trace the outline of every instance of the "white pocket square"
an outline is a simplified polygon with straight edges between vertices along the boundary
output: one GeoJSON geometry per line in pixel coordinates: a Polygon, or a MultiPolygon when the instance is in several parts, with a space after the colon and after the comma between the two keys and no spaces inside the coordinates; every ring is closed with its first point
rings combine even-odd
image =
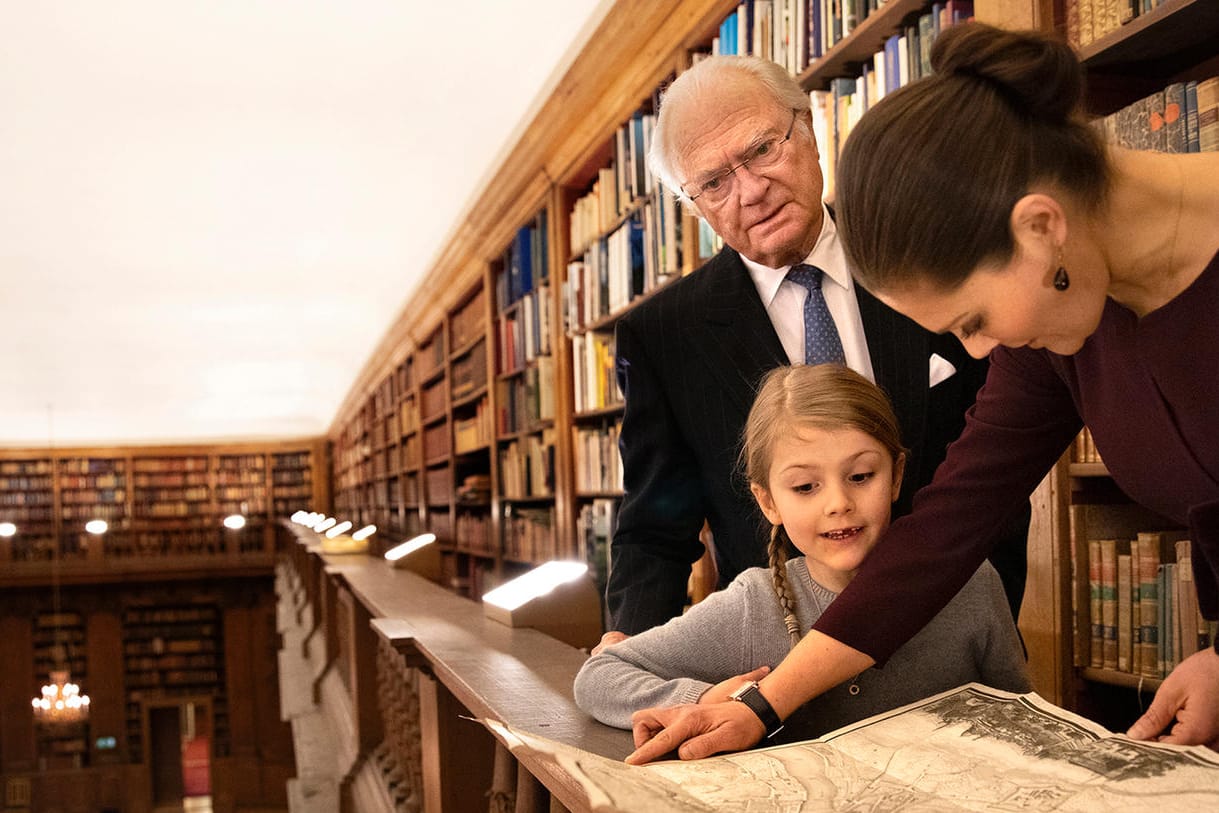
{"type": "Polygon", "coordinates": [[[934,353],[930,356],[929,365],[929,388],[935,387],[955,374],[956,368],[948,361],[938,354],[934,353]]]}

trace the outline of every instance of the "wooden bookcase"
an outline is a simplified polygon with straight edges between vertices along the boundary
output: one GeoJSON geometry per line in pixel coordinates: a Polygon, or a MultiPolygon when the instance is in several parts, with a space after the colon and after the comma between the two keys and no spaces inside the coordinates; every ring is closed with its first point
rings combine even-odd
{"type": "Polygon", "coordinates": [[[126,732],[129,757],[132,762],[143,762],[145,704],[149,701],[163,702],[168,699],[204,697],[211,698],[213,751],[218,756],[227,756],[229,749],[222,612],[215,604],[185,602],[177,605],[160,604],[128,608],[122,613],[124,679],[127,692],[126,732]]]}
{"type": "Polygon", "coordinates": [[[328,477],[315,474],[313,467],[327,464],[324,441],[310,441],[205,446],[59,449],[49,450],[0,449],[0,520],[17,526],[13,537],[0,537],[0,560],[16,574],[35,579],[48,574],[52,558],[86,573],[154,557],[219,557],[235,554],[271,555],[273,548],[272,522],[297,510],[313,510],[329,504],[328,477]],[[86,522],[101,518],[110,526],[103,536],[86,531],[86,522]],[[221,522],[233,513],[246,517],[242,529],[226,529],[221,522]]]}
{"type": "Polygon", "coordinates": [[[19,561],[49,560],[56,545],[56,493],[52,459],[48,456],[32,456],[25,459],[0,459],[0,520],[16,526],[13,536],[0,536],[0,560],[19,561]]]}

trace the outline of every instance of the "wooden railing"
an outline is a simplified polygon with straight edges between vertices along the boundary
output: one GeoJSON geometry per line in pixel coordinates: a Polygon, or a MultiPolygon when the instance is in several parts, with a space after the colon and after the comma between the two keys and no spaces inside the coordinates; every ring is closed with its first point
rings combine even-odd
{"type": "Polygon", "coordinates": [[[493,719],[609,758],[620,759],[632,750],[631,733],[601,725],[577,708],[572,698],[572,681],[587,655],[533,629],[513,629],[484,617],[480,604],[458,596],[414,574],[394,569],[377,556],[324,554],[314,533],[300,529],[283,533],[280,580],[281,658],[284,711],[296,730],[298,774],[296,793],[336,794],[336,809],[343,811],[551,811],[588,809],[583,794],[557,765],[542,759],[520,763],[477,719],[493,719]],[[326,738],[329,747],[315,750],[322,764],[306,764],[310,738],[326,738]]]}

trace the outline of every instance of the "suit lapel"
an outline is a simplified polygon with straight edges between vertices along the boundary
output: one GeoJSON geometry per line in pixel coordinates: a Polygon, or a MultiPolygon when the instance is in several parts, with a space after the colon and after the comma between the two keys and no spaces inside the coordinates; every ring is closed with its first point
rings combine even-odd
{"type": "Polygon", "coordinates": [[[710,350],[709,356],[722,361],[711,366],[725,392],[747,411],[752,404],[758,379],[767,371],[789,362],[771,322],[758,296],[756,288],[745,266],[735,251],[726,248],[699,273],[707,273],[703,283],[706,292],[705,333],[703,339],[710,350]]]}
{"type": "Polygon", "coordinates": [[[929,334],[910,320],[885,305],[856,282],[855,289],[876,383],[889,395],[903,431],[903,441],[911,449],[917,448],[922,441],[925,430],[924,419],[927,407],[929,360],[929,334]]]}

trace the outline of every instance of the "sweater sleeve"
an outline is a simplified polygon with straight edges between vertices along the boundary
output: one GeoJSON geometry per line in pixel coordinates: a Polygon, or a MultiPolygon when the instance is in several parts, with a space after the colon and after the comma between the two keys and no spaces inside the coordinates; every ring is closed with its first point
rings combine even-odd
{"type": "Polygon", "coordinates": [[[631,728],[631,715],[639,709],[697,702],[705,691],[721,681],[762,665],[750,662],[754,655],[753,636],[764,633],[751,627],[765,623],[750,610],[757,607],[757,574],[762,571],[755,569],[741,574],[725,589],[712,594],[679,617],[611,646],[587,660],[575,678],[574,691],[576,703],[599,721],[620,728],[631,728]]]}
{"type": "Polygon", "coordinates": [[[990,565],[982,565],[975,578],[981,589],[979,599],[984,605],[976,616],[982,624],[982,630],[976,641],[978,671],[984,684],[996,688],[1013,692],[1027,692],[1033,689],[1028,673],[1026,655],[1016,627],[1011,618],[1001,580],[997,572],[990,565]]]}
{"type": "Polygon", "coordinates": [[[997,349],[993,354],[987,380],[967,418],[962,436],[951,445],[932,482],[917,494],[911,514],[895,521],[861,567],[858,575],[814,625],[819,631],[865,653],[881,664],[938,613],[969,579],[990,552],[1008,518],[1026,505],[1031,492],[1083,426],[1068,387],[1053,369],[1046,351],[997,349]]]}

